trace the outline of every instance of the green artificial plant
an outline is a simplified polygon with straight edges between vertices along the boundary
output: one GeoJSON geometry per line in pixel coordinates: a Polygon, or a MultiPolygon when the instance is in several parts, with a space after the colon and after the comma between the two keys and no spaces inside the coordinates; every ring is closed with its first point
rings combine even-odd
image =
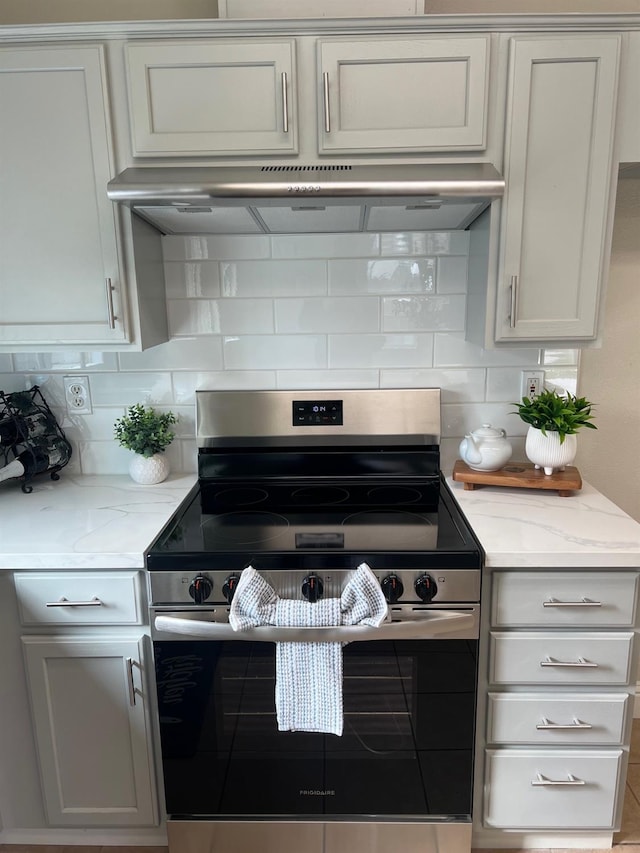
{"type": "Polygon", "coordinates": [[[169,427],[177,422],[177,417],[171,412],[159,413],[153,407],[136,404],[129,407],[125,415],[117,420],[114,425],[114,435],[120,445],[145,457],[152,457],[155,453],[162,452],[169,445],[176,435],[169,427]]]}
{"type": "Polygon", "coordinates": [[[545,436],[548,431],[558,433],[560,443],[564,443],[566,435],[574,434],[582,427],[597,429],[591,421],[593,417],[591,412],[592,404],[584,397],[577,397],[568,392],[564,396],[559,394],[554,390],[545,390],[533,398],[525,397],[518,403],[513,403],[517,408],[516,412],[524,422],[537,429],[545,436]]]}

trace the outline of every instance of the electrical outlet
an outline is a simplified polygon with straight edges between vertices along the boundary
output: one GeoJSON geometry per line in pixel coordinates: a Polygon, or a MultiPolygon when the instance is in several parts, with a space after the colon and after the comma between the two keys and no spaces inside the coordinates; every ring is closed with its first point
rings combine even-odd
{"type": "Polygon", "coordinates": [[[92,407],[89,382],[88,376],[76,376],[67,376],[63,378],[67,408],[69,413],[82,414],[92,414],[92,407]]]}
{"type": "Polygon", "coordinates": [[[544,371],[538,370],[524,370],[521,374],[521,396],[531,398],[535,397],[540,394],[544,387],[544,371]]]}

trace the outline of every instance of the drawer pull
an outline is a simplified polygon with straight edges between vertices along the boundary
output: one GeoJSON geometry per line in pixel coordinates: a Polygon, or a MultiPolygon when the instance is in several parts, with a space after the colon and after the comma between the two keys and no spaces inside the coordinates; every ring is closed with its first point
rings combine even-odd
{"type": "Polygon", "coordinates": [[[329,134],[331,132],[330,115],[330,106],[329,77],[329,73],[324,71],[322,76],[323,82],[323,97],[324,119],[324,125],[325,133],[329,134]]]}
{"type": "Polygon", "coordinates": [[[543,607],[601,607],[602,603],[598,601],[594,601],[584,597],[579,601],[561,601],[551,598],[548,600],[543,602],[543,607]]]}
{"type": "Polygon", "coordinates": [[[558,724],[550,722],[545,718],[542,718],[541,722],[536,725],[536,730],[562,730],[585,729],[592,729],[592,724],[584,723],[574,717],[572,723],[566,724],[558,724]]]}
{"type": "Polygon", "coordinates": [[[129,699],[130,704],[132,707],[136,705],[135,689],[133,671],[134,663],[132,658],[126,658],[129,699]]]}
{"type": "Polygon", "coordinates": [[[87,601],[70,601],[64,597],[61,597],[58,601],[52,602],[46,602],[46,607],[93,607],[102,606],[103,602],[99,598],[95,597],[87,601]]]}
{"type": "Polygon", "coordinates": [[[566,667],[589,668],[596,668],[599,666],[597,663],[588,661],[581,657],[578,657],[577,661],[558,661],[548,656],[545,660],[540,662],[540,666],[545,667],[566,667]]]}
{"type": "Polygon", "coordinates": [[[288,99],[287,76],[287,72],[282,72],[281,77],[282,99],[283,127],[283,132],[287,134],[289,130],[288,111],[288,99]]]}
{"type": "Polygon", "coordinates": [[[531,781],[531,786],[582,786],[586,784],[584,780],[579,779],[569,772],[567,775],[567,779],[553,780],[555,779],[549,779],[538,772],[535,779],[531,781]]]}

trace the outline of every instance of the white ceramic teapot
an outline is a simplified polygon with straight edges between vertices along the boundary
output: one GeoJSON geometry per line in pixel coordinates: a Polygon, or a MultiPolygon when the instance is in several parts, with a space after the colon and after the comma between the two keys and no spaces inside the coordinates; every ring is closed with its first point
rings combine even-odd
{"type": "Polygon", "coordinates": [[[479,428],[466,435],[459,445],[460,458],[471,468],[480,471],[496,471],[503,467],[512,455],[512,447],[507,439],[505,430],[492,428],[490,424],[484,424],[479,428]]]}

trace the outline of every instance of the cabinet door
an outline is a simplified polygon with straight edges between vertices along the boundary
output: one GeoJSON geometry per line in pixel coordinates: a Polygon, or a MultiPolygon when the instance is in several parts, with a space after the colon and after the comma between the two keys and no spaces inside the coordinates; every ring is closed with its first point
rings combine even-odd
{"type": "Polygon", "coordinates": [[[130,115],[134,156],[236,155],[243,154],[297,153],[295,73],[295,41],[289,40],[256,40],[249,42],[230,40],[184,42],[132,43],[126,46],[130,115]]]}
{"type": "Polygon", "coordinates": [[[121,826],[150,825],[157,822],[150,744],[150,728],[145,706],[146,686],[143,674],[143,638],[122,639],[106,638],[99,639],[22,637],[47,817],[52,826],[121,826]]]}
{"type": "Polygon", "coordinates": [[[489,49],[489,35],[467,37],[387,39],[353,41],[321,39],[318,43],[319,131],[318,144],[320,153],[357,151],[406,152],[473,150],[486,148],[486,115],[489,49]]]}
{"type": "Polygon", "coordinates": [[[503,208],[502,242],[495,340],[589,340],[597,337],[601,284],[607,266],[610,242],[613,138],[616,104],[620,36],[603,36],[530,38],[514,37],[510,44],[510,71],[505,144],[506,193],[503,208]]]}
{"type": "Polygon", "coordinates": [[[106,186],[113,173],[105,67],[102,46],[0,48],[0,318],[0,349],[11,349],[11,345],[84,344],[108,344],[125,340],[124,307],[116,232],[116,209],[106,196],[106,186]]]}

